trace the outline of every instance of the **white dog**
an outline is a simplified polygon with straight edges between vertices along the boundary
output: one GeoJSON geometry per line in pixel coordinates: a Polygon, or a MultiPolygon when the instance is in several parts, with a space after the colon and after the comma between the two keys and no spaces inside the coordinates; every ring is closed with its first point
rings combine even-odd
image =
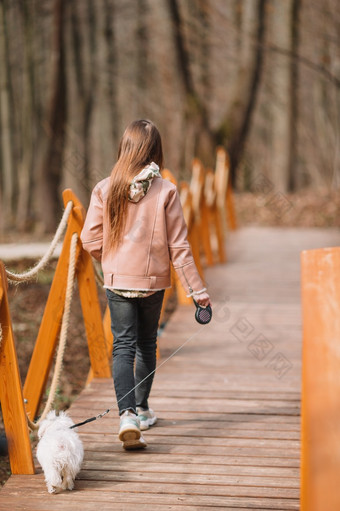
{"type": "Polygon", "coordinates": [[[76,476],[80,470],[84,454],[83,445],[75,429],[69,429],[74,423],[66,412],[60,412],[58,417],[54,411],[50,411],[39,427],[38,434],[39,442],[37,448],[37,458],[44,472],[46,484],[49,493],[55,493],[65,489],[72,490],[74,486],[74,481],[76,476]]]}

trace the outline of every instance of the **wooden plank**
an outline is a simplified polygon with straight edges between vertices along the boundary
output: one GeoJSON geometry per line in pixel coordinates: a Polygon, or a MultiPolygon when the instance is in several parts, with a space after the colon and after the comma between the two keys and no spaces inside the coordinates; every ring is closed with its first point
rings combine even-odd
{"type": "MultiPolygon", "coordinates": [[[[159,381],[156,389],[153,389],[152,394],[153,397],[170,397],[181,398],[189,397],[192,399],[198,399],[206,397],[210,399],[252,400],[269,401],[291,401],[297,403],[300,401],[300,394],[294,393],[267,393],[259,391],[245,391],[241,392],[230,390],[224,391],[217,387],[216,389],[211,387],[200,390],[200,396],[197,395],[197,389],[195,386],[183,388],[174,387],[172,388],[167,385],[162,387],[159,381]]],[[[107,382],[104,380],[97,380],[90,386],[84,389],[82,394],[82,398],[99,395],[104,397],[112,396],[113,386],[113,381],[107,382]],[[103,385],[97,385],[97,381],[103,381],[103,385]]]]}
{"type": "MultiPolygon", "coordinates": [[[[219,400],[217,403],[212,400],[205,399],[199,400],[184,399],[179,400],[175,398],[152,398],[154,408],[155,408],[159,414],[164,410],[177,406],[178,411],[182,410],[186,412],[195,413],[201,413],[202,408],[205,407],[205,412],[218,414],[223,413],[239,413],[244,410],[247,414],[252,414],[257,415],[257,411],[262,415],[281,415],[300,416],[300,405],[295,405],[290,403],[286,406],[281,402],[273,402],[269,405],[255,401],[239,402],[235,400],[219,400]]],[[[104,409],[116,405],[98,395],[98,399],[86,400],[84,404],[91,410],[94,404],[99,405],[101,402],[104,409]]],[[[79,400],[79,405],[82,403],[79,400]]]]}
{"type": "Polygon", "coordinates": [[[162,510],[162,506],[169,506],[165,508],[181,510],[178,506],[195,506],[195,509],[213,509],[222,509],[235,509],[280,510],[299,510],[299,503],[291,499],[248,497],[235,497],[205,495],[171,494],[157,494],[156,488],[149,492],[138,493],[131,491],[112,491],[111,483],[104,482],[100,484],[90,481],[84,482],[76,481],[76,490],[72,493],[64,493],[56,495],[49,495],[44,491],[42,479],[37,485],[37,481],[29,484],[26,477],[22,484],[18,481],[16,487],[12,489],[6,488],[6,496],[3,503],[0,495],[0,509],[8,511],[5,504],[18,510],[28,509],[43,510],[55,510],[62,509],[73,510],[86,509],[85,505],[88,504],[89,510],[100,505],[100,509],[121,509],[125,510],[127,505],[138,505],[144,502],[148,503],[149,508],[162,510]],[[25,487],[25,498],[20,506],[16,497],[16,488],[20,485],[25,487]],[[34,487],[34,495],[31,494],[34,487]],[[126,507],[115,507],[121,505],[126,507]]]}
{"type": "Polygon", "coordinates": [[[299,480],[295,478],[243,476],[239,474],[229,475],[202,474],[184,473],[150,473],[145,471],[133,472],[104,470],[97,466],[95,470],[82,470],[79,475],[79,479],[86,480],[93,480],[123,482],[129,482],[148,483],[157,485],[168,484],[181,485],[184,481],[186,485],[209,486],[208,493],[229,495],[229,486],[239,486],[244,487],[245,494],[249,495],[256,496],[258,488],[264,489],[268,492],[267,495],[291,498],[299,495],[293,490],[299,487],[299,480]]]}
{"type": "MultiPolygon", "coordinates": [[[[168,474],[172,473],[179,474],[219,475],[230,476],[234,475],[241,476],[253,476],[257,478],[263,478],[264,483],[268,478],[279,477],[281,482],[287,478],[288,484],[293,481],[293,486],[297,487],[299,476],[299,468],[265,467],[257,466],[237,465],[237,460],[231,465],[216,465],[208,462],[207,464],[189,463],[187,459],[185,463],[179,463],[177,457],[174,462],[165,461],[152,462],[149,457],[143,469],[143,473],[164,473],[168,474]]],[[[124,473],[133,472],[139,473],[141,468],[140,461],[124,460],[124,463],[116,461],[114,456],[111,456],[109,460],[101,457],[86,457],[82,467],[83,470],[101,470],[115,472],[120,472],[124,466],[124,473]]]]}
{"type": "MultiPolygon", "coordinates": [[[[148,463],[153,463],[162,464],[163,470],[167,470],[167,466],[174,463],[178,466],[189,463],[191,467],[198,465],[209,467],[213,470],[220,465],[231,465],[237,467],[247,467],[261,471],[269,469],[274,472],[283,468],[284,470],[291,469],[299,469],[300,463],[298,459],[294,458],[289,458],[269,457],[265,458],[253,456],[211,455],[200,455],[196,454],[189,459],[186,455],[177,454],[172,452],[164,454],[155,450],[151,451],[147,450],[146,453],[148,463]]],[[[125,451],[121,450],[109,452],[105,451],[93,451],[87,450],[85,454],[85,460],[110,460],[111,463],[125,464],[126,467],[130,467],[130,465],[135,463],[139,465],[139,460],[135,461],[133,457],[127,457],[125,451]]]]}
{"type": "MultiPolygon", "coordinates": [[[[156,427],[152,428],[152,433],[153,437],[160,437],[175,438],[179,436],[184,439],[187,438],[191,439],[195,437],[209,439],[209,438],[221,441],[224,439],[231,439],[236,438],[241,439],[286,440],[291,440],[300,442],[300,432],[266,431],[262,431],[258,429],[254,431],[248,430],[242,430],[236,429],[232,430],[219,428],[220,429],[215,429],[211,428],[207,429],[194,425],[195,429],[191,428],[178,428],[173,425],[169,425],[169,427],[156,427]]],[[[91,433],[95,435],[107,432],[107,423],[96,424],[90,423],[86,429],[87,434],[91,433]]],[[[116,428],[118,432],[118,422],[116,428]]]]}
{"type": "MultiPolygon", "coordinates": [[[[281,488],[257,486],[252,485],[246,486],[234,484],[228,485],[223,484],[219,485],[187,483],[183,480],[180,484],[175,483],[159,482],[155,485],[153,479],[151,482],[136,480],[129,480],[128,476],[120,480],[114,478],[112,474],[104,472],[100,472],[99,477],[89,471],[83,471],[80,478],[76,480],[75,490],[85,490],[92,488],[104,491],[106,487],[111,492],[124,492],[141,494],[148,493],[164,493],[170,495],[196,495],[234,497],[291,499],[296,499],[300,496],[297,488],[281,488]]],[[[35,476],[34,484],[46,493],[46,489],[42,474],[41,476],[35,476]]],[[[29,478],[33,476],[26,476],[24,485],[31,487],[29,478]]],[[[72,494],[76,498],[77,491],[72,494]]],[[[59,495],[67,495],[67,491],[59,495]]],[[[20,486],[24,490],[25,486],[20,486]]],[[[15,490],[19,490],[18,486],[15,490]]]]}
{"type": "MultiPolygon", "coordinates": [[[[262,457],[264,461],[269,458],[279,458],[296,459],[297,451],[296,447],[290,448],[286,447],[284,448],[257,446],[256,442],[253,442],[253,445],[241,445],[235,446],[232,440],[228,446],[224,445],[216,445],[206,444],[194,445],[190,442],[178,442],[177,439],[172,442],[159,442],[158,439],[147,436],[146,439],[149,442],[147,452],[154,453],[167,453],[170,455],[176,454],[192,456],[201,455],[210,455],[213,457],[223,455],[254,457],[262,457]]],[[[98,451],[121,452],[122,448],[117,439],[117,435],[108,438],[105,434],[107,442],[109,440],[111,444],[104,443],[103,439],[98,438],[92,434],[83,439],[86,443],[86,449],[90,451],[98,451]]]]}
{"type": "MultiPolygon", "coordinates": [[[[192,416],[182,419],[180,416],[176,418],[169,416],[166,419],[163,411],[162,416],[158,418],[157,424],[153,428],[157,435],[158,429],[168,427],[181,428],[196,427],[200,429],[211,428],[213,422],[213,428],[231,431],[240,431],[242,435],[244,431],[250,431],[253,435],[257,431],[268,431],[272,432],[276,431],[278,434],[287,432],[299,436],[300,430],[300,421],[296,419],[295,423],[287,423],[284,421],[277,423],[274,422],[256,421],[249,419],[229,420],[229,417],[222,421],[219,416],[216,420],[212,417],[206,416],[197,420],[192,416]]],[[[71,416],[75,421],[79,422],[84,416],[84,411],[73,410],[71,416]]],[[[115,426],[118,426],[118,417],[104,416],[100,421],[115,421],[115,426]]],[[[92,425],[95,429],[99,421],[92,425]]],[[[88,423],[87,427],[91,426],[88,423]]]]}
{"type": "MultiPolygon", "coordinates": [[[[179,446],[183,445],[200,446],[222,446],[226,447],[230,446],[244,448],[251,448],[276,449],[277,451],[291,449],[299,449],[300,445],[300,441],[292,440],[269,439],[257,438],[226,438],[196,437],[188,437],[171,435],[167,437],[159,436],[155,436],[152,431],[150,431],[145,433],[145,439],[151,443],[160,444],[175,445],[179,446]]],[[[115,438],[116,434],[106,433],[100,434],[87,432],[80,435],[85,442],[100,441],[107,441],[111,437],[115,438]]]]}
{"type": "MultiPolygon", "coordinates": [[[[35,511],[65,510],[65,503],[68,509],[75,511],[78,511],[80,505],[85,511],[94,509],[98,504],[98,499],[94,497],[90,500],[81,498],[79,502],[74,499],[70,499],[70,503],[53,501],[52,508],[49,499],[42,502],[40,501],[35,504],[35,500],[27,499],[27,504],[34,505],[35,511]]],[[[170,503],[164,505],[160,503],[158,498],[155,503],[155,499],[152,499],[152,505],[157,506],[157,510],[162,511],[176,510],[179,511],[195,511],[198,509],[197,505],[199,505],[199,510],[214,511],[223,509],[228,511],[235,509],[235,507],[231,507],[224,505],[224,504],[216,507],[210,505],[204,506],[197,504],[193,506],[189,505],[175,504],[170,503]]],[[[107,501],[100,502],[100,508],[104,511],[111,511],[113,508],[118,511],[126,511],[127,507],[130,507],[125,499],[121,502],[117,502],[117,499],[112,498],[107,501]]],[[[145,511],[150,511],[150,504],[140,503],[140,498],[134,501],[140,510],[145,511]]],[[[28,508],[26,504],[21,504],[23,505],[16,508],[18,511],[23,509],[27,510],[28,508]]],[[[7,510],[7,507],[2,507],[0,502],[0,510],[7,510]]],[[[251,507],[251,509],[265,509],[262,507],[260,508],[251,507]]],[[[178,498],[179,501],[188,499],[185,498],[178,498]]]]}
{"type": "MultiPolygon", "coordinates": [[[[201,398],[214,399],[217,403],[219,399],[223,399],[235,401],[260,401],[266,405],[270,405],[270,402],[276,402],[280,401],[289,404],[293,404],[297,407],[300,403],[300,396],[291,395],[293,396],[276,395],[262,396],[260,391],[252,394],[238,394],[231,391],[227,393],[216,391],[213,389],[201,391],[201,398]]],[[[152,398],[174,398],[178,399],[185,398],[189,398],[199,400],[200,397],[196,395],[196,389],[189,388],[189,386],[185,389],[174,390],[165,388],[163,389],[157,385],[157,389],[152,390],[152,398]]],[[[81,397],[82,400],[90,399],[99,395],[101,398],[107,400],[113,398],[113,386],[100,387],[85,389],[81,397]]]]}
{"type": "MultiPolygon", "coordinates": [[[[168,409],[161,410],[157,408],[157,415],[160,419],[179,420],[209,421],[220,422],[236,422],[240,424],[262,424],[267,425],[271,424],[282,425],[298,425],[300,420],[299,416],[295,415],[282,415],[278,414],[274,415],[259,413],[231,413],[223,412],[219,413],[215,412],[207,412],[203,411],[199,412],[173,411],[169,412],[168,409]]],[[[77,411],[75,411],[75,417],[82,417],[86,418],[89,414],[97,414],[104,411],[103,406],[93,403],[81,402],[77,407],[77,411]]],[[[117,416],[117,410],[113,407],[108,418],[113,418],[117,416]]],[[[107,404],[114,406],[111,401],[107,404]]]]}

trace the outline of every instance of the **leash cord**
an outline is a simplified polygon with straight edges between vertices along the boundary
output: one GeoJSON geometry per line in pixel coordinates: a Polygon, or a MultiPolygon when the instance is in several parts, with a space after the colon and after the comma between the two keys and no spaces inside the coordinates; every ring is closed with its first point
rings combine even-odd
{"type": "MultiPolygon", "coordinates": [[[[136,385],[122,397],[117,401],[117,405],[121,401],[137,388],[148,378],[157,371],[174,356],[190,341],[201,331],[208,325],[206,324],[201,327],[180,346],[167,358],[158,366],[136,385]]],[[[70,429],[76,428],[101,418],[107,414],[113,409],[115,408],[115,404],[114,406],[99,414],[71,426],[70,429]]]]}

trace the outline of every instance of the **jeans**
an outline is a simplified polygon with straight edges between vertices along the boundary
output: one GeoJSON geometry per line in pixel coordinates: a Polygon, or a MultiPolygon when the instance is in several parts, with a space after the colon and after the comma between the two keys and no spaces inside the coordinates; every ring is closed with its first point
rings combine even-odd
{"type": "Polygon", "coordinates": [[[147,377],[156,367],[157,331],[164,294],[164,290],[158,291],[148,297],[138,298],[127,298],[119,295],[110,290],[106,289],[106,293],[111,316],[111,329],[114,337],[113,350],[113,360],[112,369],[117,402],[120,415],[126,410],[133,410],[136,414],[136,406],[148,410],[148,399],[153,381],[154,373],[147,377]],[[146,378],[134,391],[128,393],[140,382],[146,378]],[[135,364],[135,375],[134,372],[134,362],[135,364]]]}

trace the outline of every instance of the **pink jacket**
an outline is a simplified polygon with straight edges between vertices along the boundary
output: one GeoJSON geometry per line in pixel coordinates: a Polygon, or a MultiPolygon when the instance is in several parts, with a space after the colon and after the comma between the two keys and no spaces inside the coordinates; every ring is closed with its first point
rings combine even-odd
{"type": "Polygon", "coordinates": [[[101,262],[104,278],[104,286],[118,289],[151,290],[158,290],[171,287],[170,260],[185,290],[190,294],[189,285],[194,292],[201,291],[204,286],[196,267],[187,237],[187,230],[178,193],[176,186],[169,181],[159,177],[154,179],[150,188],[146,195],[137,203],[129,202],[123,240],[116,250],[109,249],[109,223],[106,211],[106,204],[109,188],[109,177],[98,183],[93,190],[89,207],[81,236],[84,249],[101,262]]]}

